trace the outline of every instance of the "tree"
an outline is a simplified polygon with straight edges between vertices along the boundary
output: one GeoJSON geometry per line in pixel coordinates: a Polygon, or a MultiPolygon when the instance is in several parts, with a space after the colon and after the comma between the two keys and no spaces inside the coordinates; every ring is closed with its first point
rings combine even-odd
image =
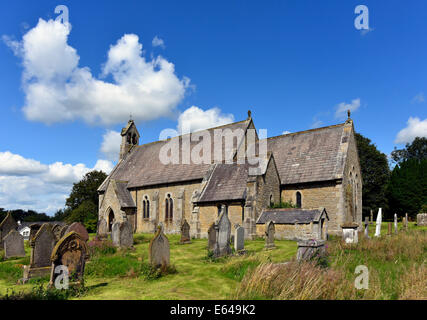
{"type": "Polygon", "coordinates": [[[407,160],[414,159],[422,160],[427,158],[427,138],[423,137],[416,137],[412,143],[406,145],[404,149],[396,149],[391,153],[391,157],[393,161],[397,163],[401,163],[407,160]]]}
{"type": "Polygon", "coordinates": [[[413,219],[422,209],[423,205],[427,205],[427,158],[421,159],[411,158],[413,159],[406,160],[396,165],[392,172],[389,184],[387,190],[387,196],[389,200],[389,204],[393,211],[401,215],[405,214],[407,212],[413,219]]]}
{"type": "Polygon", "coordinates": [[[73,222],[79,222],[83,223],[89,232],[94,232],[96,229],[98,213],[98,203],[99,203],[97,190],[99,187],[107,177],[107,176],[104,172],[95,170],[88,173],[84,176],[82,180],[74,184],[70,195],[66,200],[66,207],[63,211],[58,211],[57,215],[70,223],[73,222]]]}
{"type": "Polygon", "coordinates": [[[390,170],[388,165],[387,156],[378,150],[375,144],[372,143],[371,140],[356,132],[355,135],[362,174],[363,187],[362,192],[362,205],[363,215],[365,216],[369,215],[370,210],[376,210],[381,207],[386,210],[388,203],[386,196],[386,188],[389,180],[390,170]]]}

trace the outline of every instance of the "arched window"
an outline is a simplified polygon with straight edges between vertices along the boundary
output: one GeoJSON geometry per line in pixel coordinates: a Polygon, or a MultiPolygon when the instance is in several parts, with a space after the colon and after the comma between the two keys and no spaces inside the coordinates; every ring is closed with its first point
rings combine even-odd
{"type": "Polygon", "coordinates": [[[135,132],[132,137],[132,144],[136,145],[137,143],[137,138],[135,132]]]}
{"type": "Polygon", "coordinates": [[[296,193],[296,204],[297,208],[302,208],[302,196],[300,192],[298,190],[296,193]]]}
{"type": "Polygon", "coordinates": [[[165,200],[165,221],[168,222],[168,221],[171,222],[173,221],[173,200],[170,195],[171,194],[168,194],[165,200]]]}
{"type": "Polygon", "coordinates": [[[114,220],[114,213],[112,209],[111,208],[108,216],[108,227],[110,233],[112,231],[112,227],[114,220]]]}
{"type": "Polygon", "coordinates": [[[129,132],[127,135],[127,143],[130,144],[131,144],[131,135],[129,132]]]}
{"type": "Polygon", "coordinates": [[[150,216],[150,202],[147,196],[145,196],[143,202],[143,217],[144,219],[148,219],[150,216]]]}
{"type": "Polygon", "coordinates": [[[273,199],[273,195],[270,195],[269,202],[270,209],[272,206],[273,208],[274,203],[273,199]]]}

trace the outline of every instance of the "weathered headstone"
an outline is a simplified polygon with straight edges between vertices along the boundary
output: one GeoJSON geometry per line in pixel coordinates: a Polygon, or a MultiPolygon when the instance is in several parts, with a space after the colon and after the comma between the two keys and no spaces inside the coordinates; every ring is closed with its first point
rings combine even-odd
{"type": "Polygon", "coordinates": [[[358,225],[354,223],[347,223],[349,224],[342,225],[342,232],[343,240],[348,244],[354,244],[358,243],[358,225]]]}
{"type": "Polygon", "coordinates": [[[408,230],[408,224],[409,220],[408,213],[405,213],[405,230],[408,230]]]}
{"type": "Polygon", "coordinates": [[[86,229],[82,224],[78,222],[74,222],[68,227],[65,233],[65,235],[73,231],[77,232],[81,237],[83,240],[84,241],[88,241],[89,239],[89,235],[86,229]]]}
{"type": "Polygon", "coordinates": [[[394,233],[397,234],[398,234],[398,218],[396,212],[394,215],[394,233]]]}
{"type": "Polygon", "coordinates": [[[107,221],[103,218],[102,218],[98,221],[97,230],[97,235],[98,239],[106,239],[108,236],[108,225],[107,221]]]}
{"type": "Polygon", "coordinates": [[[185,218],[181,226],[181,236],[180,243],[183,244],[187,244],[191,243],[190,230],[190,226],[185,218]]]}
{"type": "Polygon", "coordinates": [[[402,219],[402,229],[405,229],[406,222],[406,218],[404,216],[402,219]]]}
{"type": "Polygon", "coordinates": [[[275,236],[275,226],[273,222],[274,221],[269,221],[266,223],[265,230],[265,237],[266,241],[265,245],[265,249],[271,249],[275,248],[274,240],[275,236]]]}
{"type": "Polygon", "coordinates": [[[427,226],[427,213],[421,213],[417,215],[417,225],[420,226],[427,226]]]}
{"type": "Polygon", "coordinates": [[[364,228],[364,234],[365,238],[369,239],[370,238],[369,233],[369,218],[367,217],[365,217],[364,228]]]}
{"type": "Polygon", "coordinates": [[[297,259],[299,261],[310,260],[314,258],[320,258],[325,256],[326,254],[325,244],[325,240],[303,240],[296,243],[298,244],[297,259]]]}
{"type": "Polygon", "coordinates": [[[61,228],[60,233],[60,238],[61,238],[65,236],[67,231],[69,227],[69,225],[65,225],[61,228]]]}
{"type": "Polygon", "coordinates": [[[18,226],[18,225],[12,216],[10,212],[8,212],[8,213],[1,223],[0,224],[0,248],[3,248],[3,239],[13,230],[17,230],[18,226]]]}
{"type": "Polygon", "coordinates": [[[371,208],[370,213],[370,224],[373,224],[373,211],[371,208]]]}
{"type": "Polygon", "coordinates": [[[234,243],[234,248],[236,252],[240,252],[244,251],[244,235],[245,231],[243,227],[242,226],[238,226],[235,228],[234,243]]]}
{"type": "Polygon", "coordinates": [[[71,232],[66,234],[54,247],[51,257],[51,273],[49,285],[54,286],[56,282],[60,282],[64,274],[63,266],[67,267],[68,273],[69,286],[84,285],[84,273],[86,260],[89,258],[86,242],[85,240],[81,238],[80,234],[72,230],[71,232]]]}
{"type": "Polygon", "coordinates": [[[55,224],[52,229],[53,233],[55,234],[56,240],[57,241],[59,241],[61,238],[61,232],[62,226],[59,224],[55,224]]]}
{"type": "Polygon", "coordinates": [[[221,213],[219,217],[218,222],[216,225],[217,229],[217,238],[216,245],[214,249],[214,255],[216,258],[228,255],[230,255],[232,252],[230,245],[231,227],[231,223],[228,216],[227,208],[223,205],[221,209],[221,213]]]}
{"type": "Polygon", "coordinates": [[[212,250],[214,250],[216,246],[217,236],[217,229],[215,223],[212,223],[208,230],[208,250],[214,251],[212,250]]]}
{"type": "Polygon", "coordinates": [[[29,240],[33,239],[39,230],[41,228],[42,224],[35,223],[30,226],[30,231],[29,240]]]}
{"type": "Polygon", "coordinates": [[[23,279],[25,283],[29,278],[44,276],[50,274],[51,264],[51,254],[56,242],[55,236],[52,230],[52,226],[47,223],[43,224],[34,237],[35,238],[30,239],[31,254],[30,261],[30,265],[24,267],[24,274],[23,279]]]}
{"type": "Polygon", "coordinates": [[[112,227],[112,231],[111,236],[113,244],[117,247],[124,248],[129,248],[133,246],[133,229],[131,223],[126,220],[122,222],[115,222],[112,227]]]}
{"type": "Polygon", "coordinates": [[[170,262],[170,251],[169,240],[165,235],[161,226],[158,226],[156,234],[150,242],[149,247],[149,251],[150,263],[155,267],[165,267],[169,266],[170,262]]]}
{"type": "Polygon", "coordinates": [[[389,222],[388,225],[388,235],[392,235],[392,222],[389,222]]]}
{"type": "Polygon", "coordinates": [[[4,246],[5,256],[6,259],[14,257],[25,257],[24,239],[19,232],[15,230],[11,230],[7,236],[5,237],[3,242],[4,246]]]}
{"type": "Polygon", "coordinates": [[[377,213],[376,226],[375,237],[379,237],[381,236],[381,232],[382,216],[382,208],[379,208],[378,215],[377,213]]]}

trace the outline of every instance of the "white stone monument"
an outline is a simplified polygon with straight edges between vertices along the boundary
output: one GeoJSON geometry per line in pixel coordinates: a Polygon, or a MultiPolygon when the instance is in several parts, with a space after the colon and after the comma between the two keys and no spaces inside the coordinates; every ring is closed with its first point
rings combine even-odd
{"type": "Polygon", "coordinates": [[[382,214],[382,208],[379,208],[378,215],[377,213],[376,226],[375,237],[380,237],[381,233],[382,214]]]}

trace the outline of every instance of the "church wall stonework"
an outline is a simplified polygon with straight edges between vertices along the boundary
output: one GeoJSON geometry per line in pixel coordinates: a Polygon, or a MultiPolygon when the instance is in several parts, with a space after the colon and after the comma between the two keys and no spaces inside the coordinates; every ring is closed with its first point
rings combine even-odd
{"type": "Polygon", "coordinates": [[[108,216],[110,211],[110,207],[113,210],[114,214],[114,219],[119,222],[123,222],[124,218],[125,212],[121,210],[119,201],[115,193],[112,183],[109,183],[108,187],[105,193],[101,196],[100,197],[99,217],[105,219],[109,224],[108,216]]]}
{"type": "Polygon", "coordinates": [[[329,234],[340,234],[341,230],[341,224],[343,223],[344,201],[342,184],[332,181],[331,182],[327,182],[311,184],[304,184],[288,186],[284,186],[282,190],[282,201],[292,201],[295,205],[296,201],[296,192],[299,191],[302,196],[302,208],[306,209],[324,207],[328,214],[330,220],[328,223],[328,228],[329,234]]]}
{"type": "Polygon", "coordinates": [[[156,225],[160,222],[162,222],[165,228],[165,233],[179,234],[181,224],[184,218],[190,221],[193,208],[193,204],[191,202],[192,195],[195,190],[199,190],[201,186],[200,182],[187,183],[162,186],[161,187],[157,186],[144,188],[140,188],[131,191],[131,195],[137,206],[137,232],[154,232],[156,225]],[[165,201],[167,194],[170,194],[173,201],[173,223],[165,222],[165,201]],[[143,198],[147,195],[150,202],[150,219],[143,219],[143,198]],[[153,222],[153,217],[157,218],[153,222]],[[154,200],[158,197],[158,201],[154,200]]]}
{"type": "MultiPolygon", "coordinates": [[[[305,240],[314,239],[318,237],[317,229],[319,228],[317,223],[312,226],[312,224],[297,224],[293,225],[289,224],[275,224],[275,239],[282,240],[305,240]]],[[[265,238],[265,224],[257,224],[256,229],[257,237],[265,238]]]]}
{"type": "MultiPolygon", "coordinates": [[[[200,206],[199,209],[200,233],[201,238],[207,238],[207,234],[208,230],[212,223],[214,223],[218,218],[218,207],[214,205],[208,206],[200,206]]],[[[231,229],[233,233],[236,224],[243,225],[242,216],[242,212],[243,208],[241,204],[232,204],[228,206],[228,216],[232,225],[231,229]]]]}
{"type": "Polygon", "coordinates": [[[280,203],[280,179],[277,172],[273,159],[271,159],[267,167],[266,172],[264,176],[259,176],[257,180],[256,204],[255,206],[256,210],[254,219],[257,220],[260,214],[264,208],[268,208],[270,204],[270,194],[272,197],[273,203],[280,203]]]}

